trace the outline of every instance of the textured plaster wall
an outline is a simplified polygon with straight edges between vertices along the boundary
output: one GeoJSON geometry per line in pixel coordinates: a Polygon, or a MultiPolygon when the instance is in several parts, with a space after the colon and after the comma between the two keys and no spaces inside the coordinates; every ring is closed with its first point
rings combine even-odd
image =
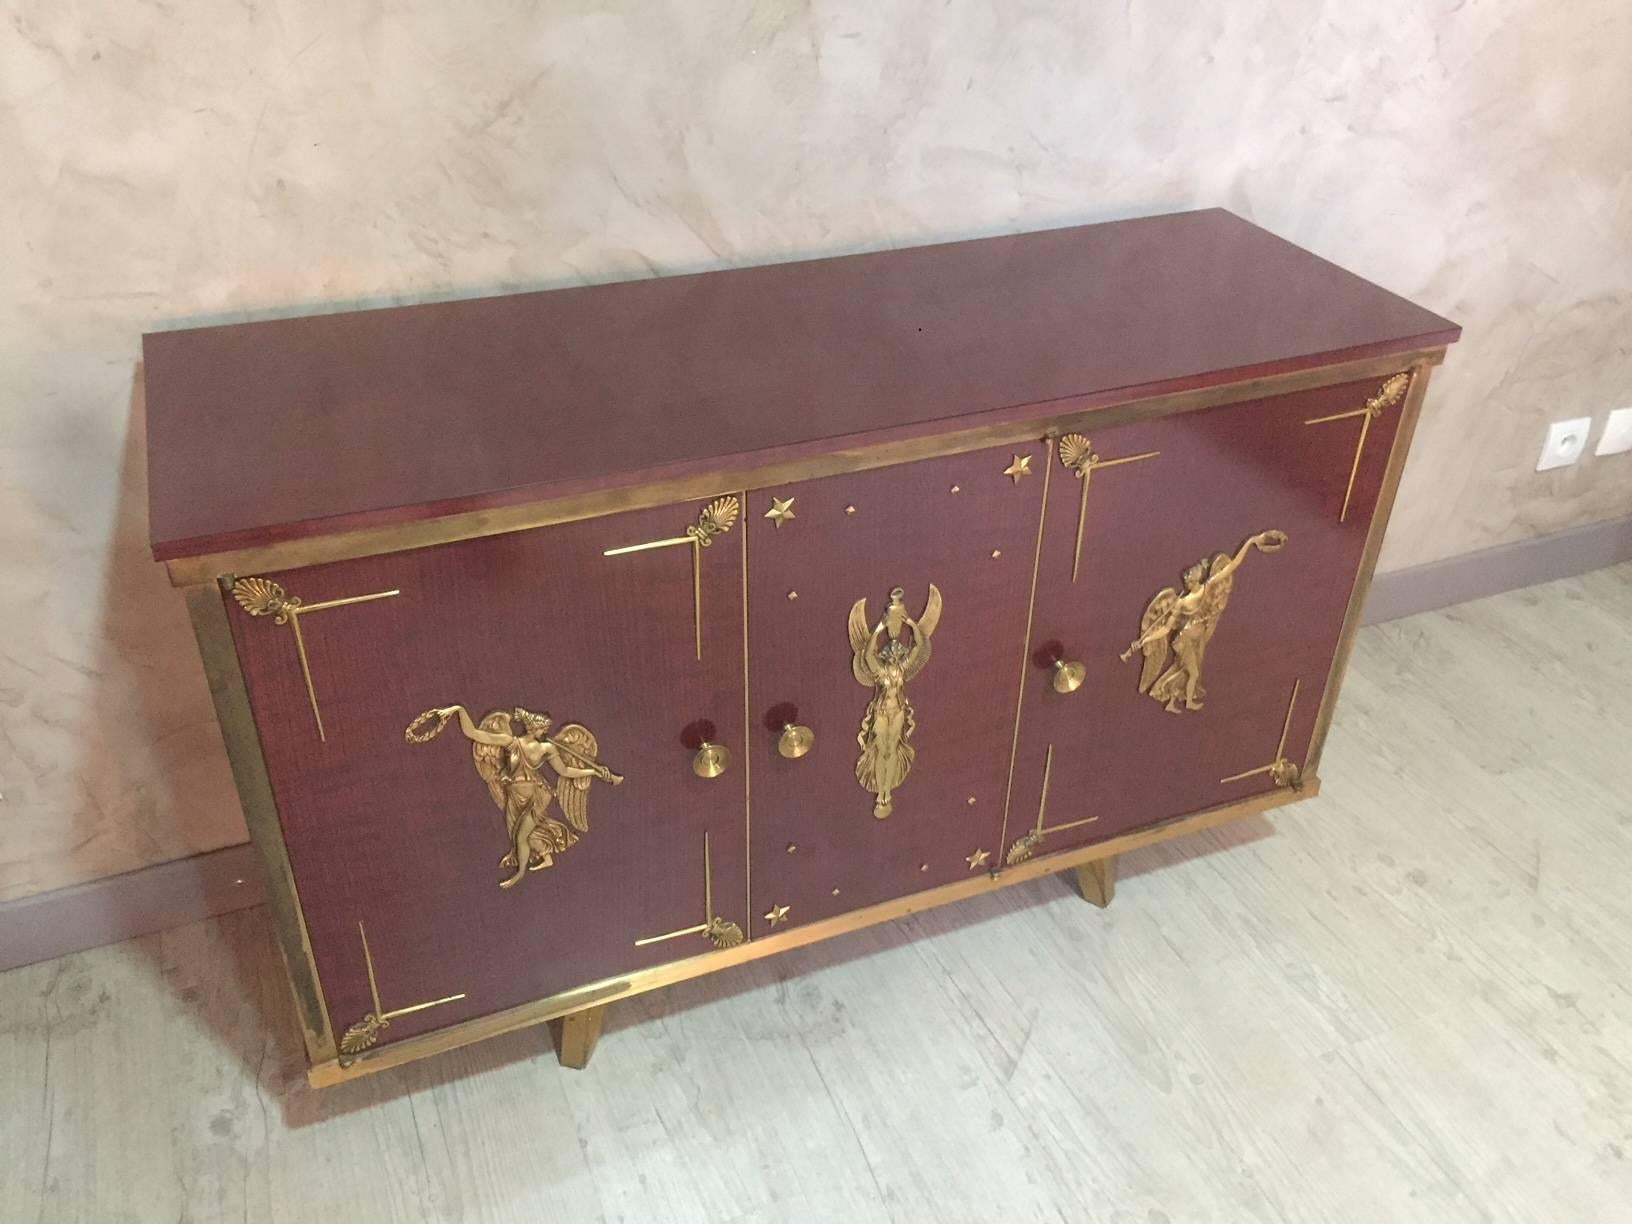
{"type": "Polygon", "coordinates": [[[1632,512],[1632,459],[1601,460],[1545,477],[1529,471],[1545,420],[1632,402],[1632,9],[1622,1],[1192,0],[1183,3],[941,2],[392,3],[9,0],[0,18],[0,896],[17,897],[240,841],[243,829],[181,602],[146,556],[138,335],[162,325],[648,275],[1221,204],[1466,324],[1467,336],[1438,380],[1383,562],[1394,568],[1632,512]]]}

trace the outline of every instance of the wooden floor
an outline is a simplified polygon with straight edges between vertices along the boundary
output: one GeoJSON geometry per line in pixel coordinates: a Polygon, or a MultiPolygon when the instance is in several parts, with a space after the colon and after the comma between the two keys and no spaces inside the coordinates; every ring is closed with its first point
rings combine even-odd
{"type": "Polygon", "coordinates": [[[559,1069],[542,1028],[318,1094],[305,1087],[289,998],[260,910],[0,975],[0,1221],[634,1221],[1296,1221],[1632,1221],[1632,566],[1363,631],[1327,755],[1323,797],[1286,812],[1127,856],[1112,908],[1085,905],[1065,878],[1048,879],[617,1005],[588,1072],[559,1069]]]}

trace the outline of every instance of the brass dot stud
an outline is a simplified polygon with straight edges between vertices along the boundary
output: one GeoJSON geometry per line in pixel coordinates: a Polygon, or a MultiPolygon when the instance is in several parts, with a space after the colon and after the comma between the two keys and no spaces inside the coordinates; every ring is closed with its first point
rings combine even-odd
{"type": "Polygon", "coordinates": [[[966,802],[968,806],[976,806],[977,800],[975,796],[972,795],[967,798],[966,802]]]}
{"type": "Polygon", "coordinates": [[[1002,554],[1000,550],[993,550],[990,556],[994,559],[1000,558],[1002,554]]]}
{"type": "Polygon", "coordinates": [[[927,873],[929,870],[929,866],[926,862],[920,865],[919,870],[922,873],[927,873]]]}
{"type": "Polygon", "coordinates": [[[954,484],[950,488],[950,493],[955,494],[959,493],[961,489],[959,485],[954,484]]]}
{"type": "Polygon", "coordinates": [[[852,504],[845,506],[845,511],[846,515],[854,515],[857,511],[856,506],[852,504]]]}
{"type": "Polygon", "coordinates": [[[840,895],[840,889],[835,887],[831,891],[831,895],[836,897],[840,895]]]}
{"type": "Polygon", "coordinates": [[[791,854],[795,854],[798,848],[796,843],[789,842],[786,847],[786,853],[791,854]]]}
{"type": "Polygon", "coordinates": [[[799,596],[797,590],[790,590],[787,594],[787,600],[792,601],[797,600],[799,596]]]}

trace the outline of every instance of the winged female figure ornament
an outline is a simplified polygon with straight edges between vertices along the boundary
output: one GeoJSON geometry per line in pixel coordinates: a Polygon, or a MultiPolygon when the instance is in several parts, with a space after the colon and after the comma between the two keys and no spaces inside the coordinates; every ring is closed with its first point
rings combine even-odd
{"type": "Polygon", "coordinates": [[[916,726],[915,715],[904,686],[921,671],[931,656],[931,638],[942,614],[942,596],[935,584],[930,584],[923,614],[915,620],[904,605],[902,588],[893,589],[882,619],[870,628],[864,596],[853,605],[848,620],[848,633],[853,655],[853,673],[858,683],[874,689],[856,740],[862,751],[856,766],[856,778],[865,789],[877,796],[873,815],[882,821],[893,812],[893,793],[906,779],[914,761],[914,749],[910,741],[916,726]]]}
{"type": "Polygon", "coordinates": [[[594,778],[617,786],[624,778],[596,760],[599,746],[593,734],[581,724],[567,724],[551,736],[552,718],[517,707],[512,712],[493,711],[476,723],[462,705],[426,710],[405,729],[405,739],[415,743],[429,742],[456,716],[464,736],[471,741],[474,766],[506,821],[510,849],[499,865],[514,872],[499,885],[511,889],[529,872],[553,866],[555,856],[573,846],[588,829],[587,799],[594,778]],[[559,780],[553,788],[542,770],[547,762],[559,780]],[[552,802],[558,806],[565,822],[550,817],[552,802]],[[434,719],[439,720],[430,731],[422,729],[434,719]]]}
{"type": "Polygon", "coordinates": [[[1140,634],[1120,656],[1125,663],[1136,651],[1144,655],[1138,690],[1161,703],[1170,714],[1202,709],[1206,691],[1201,682],[1205,653],[1230,598],[1236,573],[1252,550],[1277,552],[1288,540],[1286,532],[1272,529],[1250,536],[1233,555],[1218,552],[1209,563],[1205,558],[1183,572],[1184,594],[1168,587],[1157,593],[1149,603],[1141,621],[1140,634]]]}

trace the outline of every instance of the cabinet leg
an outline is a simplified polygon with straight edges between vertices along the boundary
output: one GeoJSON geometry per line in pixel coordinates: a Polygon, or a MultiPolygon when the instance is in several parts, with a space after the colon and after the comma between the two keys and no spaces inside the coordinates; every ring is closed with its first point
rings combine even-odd
{"type": "Polygon", "coordinates": [[[1114,897],[1117,874],[1117,857],[1113,855],[1077,866],[1075,872],[1080,892],[1084,899],[1098,907],[1107,907],[1114,897]]]}
{"type": "Polygon", "coordinates": [[[560,1064],[571,1069],[585,1069],[600,1036],[608,1004],[569,1014],[550,1026],[560,1064]]]}

